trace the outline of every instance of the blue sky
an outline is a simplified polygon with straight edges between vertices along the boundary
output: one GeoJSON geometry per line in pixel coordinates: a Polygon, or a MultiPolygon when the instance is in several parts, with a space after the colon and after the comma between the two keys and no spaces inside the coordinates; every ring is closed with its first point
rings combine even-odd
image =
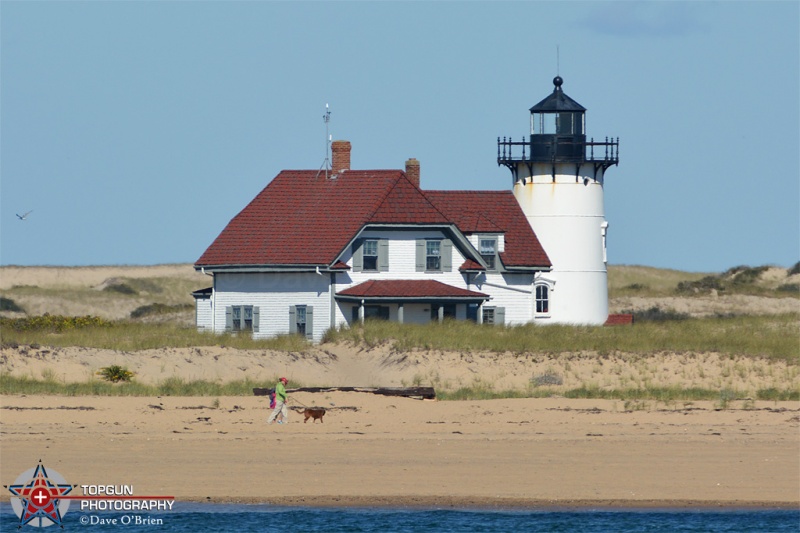
{"type": "Polygon", "coordinates": [[[771,2],[18,2],[0,1],[0,265],[102,265],[194,262],[224,227],[281,169],[319,169],[325,158],[325,103],[331,104],[331,137],[352,142],[352,169],[401,168],[413,156],[420,161],[423,189],[510,189],[510,172],[496,164],[496,137],[528,134],[529,108],[550,93],[556,72],[564,78],[563,91],[587,108],[588,136],[620,138],[620,165],[608,170],[605,191],[610,264],[635,264],[709,273],[740,265],[791,265],[800,260],[800,2],[771,2]],[[24,222],[14,215],[34,210],[24,222]]]}

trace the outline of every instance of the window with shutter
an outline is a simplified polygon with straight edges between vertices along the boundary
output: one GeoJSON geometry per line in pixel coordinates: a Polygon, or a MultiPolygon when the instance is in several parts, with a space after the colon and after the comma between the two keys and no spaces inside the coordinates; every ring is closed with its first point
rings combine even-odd
{"type": "Polygon", "coordinates": [[[242,331],[254,331],[254,313],[257,312],[253,306],[248,305],[246,306],[231,306],[226,308],[226,330],[235,332],[242,331]]]}
{"type": "Polygon", "coordinates": [[[389,270],[389,243],[387,239],[382,239],[378,241],[378,271],[385,272],[389,270]]]}
{"type": "Polygon", "coordinates": [[[363,256],[363,271],[378,271],[378,240],[374,239],[365,239],[362,246],[363,256]]]}

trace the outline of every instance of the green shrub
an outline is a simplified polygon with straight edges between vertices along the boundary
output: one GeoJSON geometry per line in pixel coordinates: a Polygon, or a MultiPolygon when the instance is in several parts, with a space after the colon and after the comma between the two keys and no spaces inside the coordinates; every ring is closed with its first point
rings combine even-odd
{"type": "Polygon", "coordinates": [[[800,274],[800,262],[797,262],[797,263],[787,271],[787,276],[791,276],[796,274],[800,274]]]}
{"type": "Polygon", "coordinates": [[[0,297],[0,311],[24,312],[24,309],[17,305],[15,301],[9,298],[0,297]]]}
{"type": "Polygon", "coordinates": [[[111,284],[103,288],[103,291],[110,292],[115,292],[120,294],[129,295],[138,295],[138,291],[129,285],[124,283],[120,283],[116,284],[111,284]]]}
{"type": "Polygon", "coordinates": [[[104,379],[113,383],[128,382],[136,375],[125,367],[117,365],[113,365],[111,366],[102,368],[96,373],[104,379]]]}
{"type": "Polygon", "coordinates": [[[713,290],[720,292],[725,290],[725,287],[719,276],[715,275],[708,275],[696,281],[684,281],[677,284],[676,293],[687,294],[702,292],[709,292],[713,290]]]}
{"type": "Polygon", "coordinates": [[[649,290],[649,286],[644,284],[638,283],[632,283],[622,288],[626,290],[637,291],[649,290]]]}
{"type": "Polygon", "coordinates": [[[733,276],[732,283],[735,285],[747,285],[756,282],[765,271],[770,268],[767,266],[763,266],[752,268],[743,266],[741,267],[735,267],[734,269],[730,269],[726,274],[733,276]]]}
{"type": "Polygon", "coordinates": [[[104,328],[112,326],[112,322],[106,320],[99,317],[89,315],[77,317],[44,314],[46,315],[20,318],[0,318],[0,328],[5,329],[7,328],[16,332],[51,332],[60,333],[71,330],[90,328],[104,328]]]}
{"type": "Polygon", "coordinates": [[[170,305],[159,303],[154,303],[138,307],[130,313],[130,318],[135,319],[150,316],[161,315],[185,311],[193,309],[193,304],[182,304],[170,305]]]}
{"type": "Polygon", "coordinates": [[[671,310],[664,310],[656,306],[654,306],[644,311],[635,311],[627,310],[622,312],[625,314],[634,314],[634,322],[642,322],[646,321],[653,322],[659,322],[685,320],[690,319],[689,315],[685,313],[681,313],[671,310]]]}
{"type": "Polygon", "coordinates": [[[556,373],[552,371],[547,371],[542,374],[534,377],[530,380],[533,387],[548,386],[558,386],[563,384],[563,380],[561,376],[556,373]]]}
{"type": "Polygon", "coordinates": [[[163,293],[164,289],[157,283],[149,279],[135,278],[133,279],[127,278],[124,284],[139,292],[145,292],[154,294],[163,293]]]}
{"type": "Polygon", "coordinates": [[[800,284],[794,283],[789,284],[785,284],[781,285],[775,289],[779,292],[794,293],[800,293],[800,284]]]}

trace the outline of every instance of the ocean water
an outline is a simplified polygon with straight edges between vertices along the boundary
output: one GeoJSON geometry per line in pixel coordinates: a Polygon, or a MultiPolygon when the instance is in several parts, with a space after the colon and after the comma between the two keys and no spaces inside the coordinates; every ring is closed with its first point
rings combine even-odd
{"type": "MultiPolygon", "coordinates": [[[[63,530],[54,525],[41,529],[27,525],[21,530],[104,532],[110,531],[139,532],[330,532],[401,533],[424,532],[612,532],[616,533],[663,532],[748,532],[780,533],[800,531],[800,510],[629,510],[607,509],[555,510],[490,510],[307,508],[291,508],[262,505],[198,504],[176,502],[173,511],[145,513],[128,513],[110,512],[88,513],[70,509],[63,517],[63,530]]],[[[14,531],[19,525],[19,520],[8,503],[1,503],[0,508],[0,531],[14,531]]]]}

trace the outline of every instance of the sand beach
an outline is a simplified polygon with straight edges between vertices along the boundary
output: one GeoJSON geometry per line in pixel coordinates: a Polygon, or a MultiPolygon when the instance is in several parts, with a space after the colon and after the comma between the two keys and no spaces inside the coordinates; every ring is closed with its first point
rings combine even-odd
{"type": "MultiPolygon", "coordinates": [[[[137,494],[170,495],[181,501],[264,502],[286,505],[469,507],[709,507],[797,507],[800,503],[800,402],[765,402],[735,398],[725,409],[710,401],[660,403],[558,398],[466,401],[433,401],[383,396],[365,392],[290,392],[291,407],[320,406],[328,409],[323,422],[305,422],[293,409],[288,425],[265,424],[270,411],[265,397],[106,397],[0,396],[1,477],[5,485],[40,461],[75,484],[133,485],[137,494]]],[[[68,380],[83,381],[94,367],[123,362],[138,372],[142,380],[156,381],[161,374],[227,379],[248,368],[273,376],[277,371],[312,384],[371,386],[384,354],[341,349],[304,358],[285,354],[253,354],[221,349],[167,350],[128,354],[78,348],[50,351],[3,347],[4,370],[31,376],[45,367],[68,380]]],[[[470,363],[456,364],[463,355],[420,352],[414,357],[435,362],[445,380],[457,380],[459,371],[499,379],[504,367],[476,355],[470,363]]],[[[417,370],[384,364],[388,385],[400,385],[417,370]]],[[[537,363],[531,361],[517,365],[528,380],[537,363]]]]}

